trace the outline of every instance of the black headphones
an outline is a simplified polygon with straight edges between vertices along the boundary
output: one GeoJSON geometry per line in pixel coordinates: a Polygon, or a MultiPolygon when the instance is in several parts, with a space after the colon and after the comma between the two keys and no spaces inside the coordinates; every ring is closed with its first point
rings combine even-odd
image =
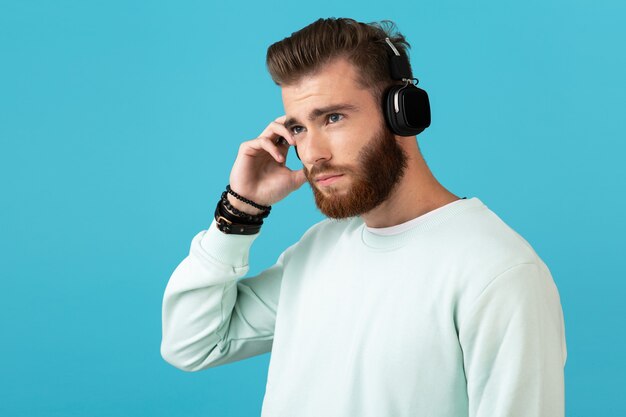
{"type": "MultiPolygon", "coordinates": [[[[389,88],[383,95],[383,112],[387,125],[392,132],[399,136],[412,136],[417,135],[430,126],[431,118],[429,99],[426,91],[417,87],[418,79],[412,78],[408,58],[401,55],[388,37],[384,40],[390,47],[393,53],[390,55],[389,66],[392,79],[403,81],[405,85],[395,85],[389,88]]],[[[295,145],[296,156],[300,159],[295,145]]]]}
{"type": "Polygon", "coordinates": [[[401,136],[413,136],[419,134],[431,124],[431,115],[428,95],[424,90],[417,87],[418,78],[411,78],[409,62],[407,57],[400,54],[388,37],[385,40],[393,52],[390,58],[390,71],[392,79],[404,81],[405,85],[395,85],[388,89],[384,95],[383,101],[383,112],[388,126],[394,134],[401,136]]]}

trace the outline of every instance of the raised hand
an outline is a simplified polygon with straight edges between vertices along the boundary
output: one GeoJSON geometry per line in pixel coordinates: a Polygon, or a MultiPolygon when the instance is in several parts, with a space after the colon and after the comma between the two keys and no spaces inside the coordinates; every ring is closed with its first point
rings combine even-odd
{"type": "MultiPolygon", "coordinates": [[[[292,170],[285,166],[289,145],[296,145],[291,133],[283,125],[287,117],[284,115],[272,121],[257,138],[241,143],[237,157],[230,174],[230,186],[236,193],[261,205],[271,205],[281,200],[301,186],[307,180],[302,170],[292,170]]],[[[231,204],[240,210],[252,214],[258,214],[260,211],[247,204],[235,199],[230,194],[228,197],[231,204]]]]}

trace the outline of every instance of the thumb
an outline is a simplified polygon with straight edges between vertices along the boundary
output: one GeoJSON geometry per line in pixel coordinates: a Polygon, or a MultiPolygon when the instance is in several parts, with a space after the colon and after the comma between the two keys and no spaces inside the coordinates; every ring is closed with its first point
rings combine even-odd
{"type": "Polygon", "coordinates": [[[294,190],[300,188],[307,180],[302,168],[298,170],[292,171],[291,175],[294,187],[294,190]]]}

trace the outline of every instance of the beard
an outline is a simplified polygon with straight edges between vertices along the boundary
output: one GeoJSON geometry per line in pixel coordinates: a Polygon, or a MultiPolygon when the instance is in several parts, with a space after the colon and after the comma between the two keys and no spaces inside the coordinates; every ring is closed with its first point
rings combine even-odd
{"type": "Polygon", "coordinates": [[[328,217],[338,219],[353,217],[369,212],[387,199],[404,174],[407,167],[407,155],[397,142],[393,133],[383,124],[370,140],[368,144],[359,152],[357,168],[338,166],[325,162],[314,166],[310,172],[304,167],[304,173],[313,191],[317,208],[328,217]],[[325,187],[323,192],[315,185],[314,177],[327,172],[332,173],[340,173],[349,177],[353,180],[348,189],[343,192],[332,186],[325,187]]]}

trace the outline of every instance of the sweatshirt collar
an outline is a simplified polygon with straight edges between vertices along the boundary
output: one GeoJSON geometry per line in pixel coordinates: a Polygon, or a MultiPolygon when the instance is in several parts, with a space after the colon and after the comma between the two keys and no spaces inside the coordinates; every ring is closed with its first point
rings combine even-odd
{"type": "Polygon", "coordinates": [[[367,246],[378,249],[391,249],[402,246],[414,235],[428,230],[452,218],[469,209],[480,207],[486,207],[481,200],[476,197],[466,199],[460,199],[435,209],[405,223],[387,228],[377,229],[372,230],[363,223],[361,226],[361,236],[363,243],[367,246]]]}

